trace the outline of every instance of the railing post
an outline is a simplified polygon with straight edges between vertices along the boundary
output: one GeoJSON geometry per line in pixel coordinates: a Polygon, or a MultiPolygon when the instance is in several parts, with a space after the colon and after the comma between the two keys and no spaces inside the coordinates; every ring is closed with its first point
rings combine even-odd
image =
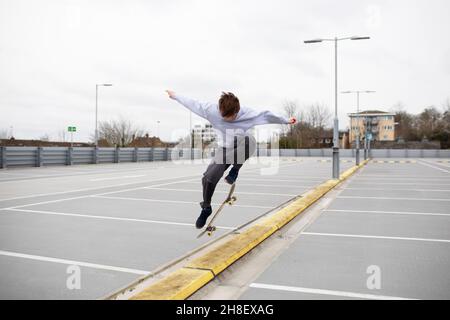
{"type": "Polygon", "coordinates": [[[169,151],[168,153],[169,148],[167,146],[165,149],[165,156],[164,157],[165,161],[168,161],[169,159],[169,151]]]}
{"type": "Polygon", "coordinates": [[[134,157],[133,161],[136,162],[138,162],[138,147],[135,147],[134,150],[134,157]]]}
{"type": "Polygon", "coordinates": [[[72,164],[73,166],[73,147],[68,147],[67,152],[67,165],[71,166],[72,164]]]}
{"type": "Polygon", "coordinates": [[[37,149],[36,158],[36,167],[41,167],[43,163],[43,148],[39,146],[37,149]]]}
{"type": "Polygon", "coordinates": [[[7,168],[7,148],[6,146],[2,146],[1,148],[0,146],[1,155],[0,168],[2,169],[7,168]]]}
{"type": "Polygon", "coordinates": [[[95,148],[94,146],[93,155],[93,162],[94,164],[98,164],[99,162],[99,149],[97,145],[95,148]]]}
{"type": "Polygon", "coordinates": [[[116,163],[120,163],[120,147],[116,147],[115,152],[115,160],[114,162],[116,163]]]}
{"type": "Polygon", "coordinates": [[[150,161],[153,162],[154,160],[154,150],[153,146],[150,150],[150,161]]]}

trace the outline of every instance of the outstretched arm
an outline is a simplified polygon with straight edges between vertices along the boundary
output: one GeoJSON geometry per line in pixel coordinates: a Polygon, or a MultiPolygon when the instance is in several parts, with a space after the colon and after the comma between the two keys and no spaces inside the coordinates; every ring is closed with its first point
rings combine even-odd
{"type": "Polygon", "coordinates": [[[166,91],[170,98],[178,102],[196,114],[203,118],[207,119],[207,112],[208,104],[199,102],[195,100],[176,94],[175,92],[170,90],[166,90],[166,91]]]}
{"type": "Polygon", "coordinates": [[[265,111],[259,112],[252,110],[248,116],[249,117],[245,120],[251,121],[253,125],[275,124],[295,124],[297,121],[296,117],[292,117],[288,119],[282,116],[280,116],[276,115],[269,111],[265,111]]]}

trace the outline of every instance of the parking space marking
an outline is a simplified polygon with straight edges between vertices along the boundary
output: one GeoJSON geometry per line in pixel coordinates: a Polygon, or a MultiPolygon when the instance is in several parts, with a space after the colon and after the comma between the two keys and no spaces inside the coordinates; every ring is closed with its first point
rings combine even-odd
{"type": "Polygon", "coordinates": [[[147,275],[152,272],[142,270],[120,267],[105,265],[91,263],[71,260],[62,259],[50,257],[19,253],[15,252],[8,251],[4,251],[0,250],[0,256],[6,256],[33,260],[49,262],[62,264],[69,265],[74,265],[91,268],[112,271],[128,273],[140,275],[147,275]]]}
{"type": "MultiPolygon", "coordinates": [[[[353,179],[352,182],[352,184],[371,185],[412,185],[417,186],[418,183],[416,182],[412,183],[412,182],[387,182],[358,182],[361,180],[357,179],[353,179]]],[[[421,184],[439,186],[450,186],[450,183],[439,183],[425,182],[421,184]]]]}
{"type": "MultiPolygon", "coordinates": [[[[260,184],[254,184],[238,183],[239,186],[259,187],[264,187],[283,188],[288,188],[292,189],[293,187],[304,188],[311,188],[315,186],[313,185],[286,185],[260,184]]],[[[184,183],[193,184],[199,184],[199,182],[186,182],[184,183]]]]}
{"type": "Polygon", "coordinates": [[[345,187],[340,189],[345,190],[353,190],[372,191],[406,191],[429,192],[450,192],[450,189],[405,189],[385,188],[369,188],[351,187],[345,187]]]}
{"type": "MultiPolygon", "coordinates": [[[[235,191],[235,194],[252,195],[273,196],[280,196],[293,197],[299,195],[297,194],[289,194],[283,193],[285,194],[269,193],[248,192],[235,191]]],[[[203,191],[200,189],[186,189],[166,188],[151,187],[147,187],[144,189],[153,190],[169,191],[186,192],[191,192],[200,193],[203,191]]],[[[230,192],[228,191],[224,191],[216,190],[215,193],[220,193],[227,194],[230,192]]]]}
{"type": "Polygon", "coordinates": [[[427,181],[434,182],[450,182],[450,177],[429,178],[421,178],[420,176],[416,177],[412,177],[406,178],[408,177],[396,178],[364,178],[364,175],[361,175],[361,176],[353,180],[358,181],[385,181],[389,180],[394,182],[397,181],[418,181],[429,182],[427,181]]]}
{"type": "MultiPolygon", "coordinates": [[[[95,196],[93,195],[89,197],[97,198],[101,198],[115,200],[137,201],[157,202],[164,203],[190,204],[199,204],[199,202],[192,201],[170,200],[157,199],[141,198],[118,197],[99,196],[95,196]]],[[[277,205],[271,206],[267,206],[247,205],[233,204],[234,207],[252,208],[271,209],[275,208],[276,206],[277,205]]],[[[214,205],[218,206],[222,204],[220,203],[211,203],[211,205],[214,205]]]]}
{"type": "Polygon", "coordinates": [[[415,299],[408,298],[389,296],[377,295],[358,293],[351,292],[330,290],[318,289],[299,287],[286,286],[266,284],[260,283],[254,283],[250,284],[251,288],[265,289],[279,291],[283,291],[305,293],[323,295],[344,297],[351,298],[355,298],[375,300],[417,300],[415,299]]]}
{"type": "MultiPolygon", "coordinates": [[[[294,183],[299,181],[299,179],[272,179],[258,178],[258,179],[242,177],[240,180],[241,181],[257,181],[276,182],[294,182],[294,183]]],[[[320,181],[324,181],[324,178],[310,178],[306,179],[301,179],[301,180],[320,181]]]]}
{"type": "MultiPolygon", "coordinates": [[[[410,176],[412,175],[391,175],[375,174],[371,174],[363,173],[359,176],[364,177],[371,177],[390,178],[400,178],[398,179],[405,178],[409,178],[413,179],[415,178],[410,176]]],[[[442,176],[441,176],[435,175],[437,176],[419,176],[422,178],[442,178],[442,176]]],[[[448,178],[444,178],[442,179],[446,179],[448,178]]]]}
{"type": "Polygon", "coordinates": [[[88,171],[70,171],[70,173],[45,174],[22,174],[26,176],[21,178],[17,178],[1,179],[0,182],[28,182],[27,180],[48,179],[62,177],[71,177],[83,175],[111,174],[128,172],[132,171],[153,170],[164,168],[165,167],[151,167],[147,168],[130,169],[124,170],[117,170],[95,171],[90,172],[88,171]]]}
{"type": "Polygon", "coordinates": [[[393,240],[415,241],[432,242],[437,242],[450,243],[450,240],[442,239],[434,239],[418,238],[398,237],[380,236],[364,235],[344,234],[322,233],[306,232],[302,232],[301,235],[319,236],[336,237],[358,238],[380,239],[393,240]]]}
{"type": "MultiPolygon", "coordinates": [[[[159,224],[169,225],[184,226],[192,227],[196,225],[189,223],[174,222],[157,220],[138,219],[107,216],[103,216],[83,214],[67,213],[48,211],[40,210],[18,209],[12,209],[9,211],[13,211],[21,213],[43,214],[45,215],[68,216],[73,217],[88,218],[106,220],[111,220],[133,222],[159,224]]],[[[236,227],[231,227],[217,226],[218,229],[230,230],[234,230],[236,227]]]]}
{"type": "Polygon", "coordinates": [[[439,167],[435,166],[423,161],[419,161],[418,163],[425,166],[438,170],[443,172],[450,173],[450,171],[439,167]]]}
{"type": "Polygon", "coordinates": [[[120,179],[136,178],[141,177],[148,176],[146,175],[136,175],[132,176],[125,176],[113,177],[103,178],[91,179],[88,181],[95,182],[100,181],[104,181],[120,179]]]}
{"type": "MultiPolygon", "coordinates": [[[[182,176],[171,178],[165,178],[149,180],[137,182],[125,183],[114,185],[110,185],[98,187],[94,187],[79,189],[68,191],[52,192],[54,193],[36,194],[32,195],[17,197],[4,199],[0,199],[0,202],[5,201],[10,201],[30,198],[57,195],[71,193],[96,190],[112,188],[124,186],[127,186],[135,184],[148,183],[161,181],[166,180],[177,179],[189,177],[194,177],[194,175],[190,175],[186,176],[182,176]]],[[[189,180],[190,181],[194,180],[194,178],[189,180]]],[[[1,208],[0,208],[1,211],[3,209],[1,208]]]]}
{"type": "MultiPolygon", "coordinates": [[[[0,211],[5,210],[20,208],[44,204],[60,202],[80,199],[97,196],[102,195],[117,193],[130,191],[139,190],[149,186],[145,186],[143,187],[139,187],[128,189],[124,189],[117,191],[102,193],[91,195],[87,195],[75,197],[59,199],[40,202],[23,205],[15,206],[4,208],[0,208],[0,211]]],[[[178,183],[180,183],[180,181],[174,181],[176,182],[162,183],[164,184],[150,185],[153,186],[163,186],[178,183]]],[[[153,180],[154,182],[164,180],[170,180],[169,179],[165,179],[153,180]]],[[[188,180],[184,180],[187,181],[191,181],[194,179],[190,179],[188,180]]],[[[102,187],[102,189],[107,188],[109,187],[102,187]]],[[[135,183],[130,183],[133,184],[137,184],[135,183]]]]}
{"type": "Polygon", "coordinates": [[[412,212],[392,211],[379,211],[359,210],[354,210],[334,209],[325,209],[324,212],[339,212],[360,213],[375,213],[388,214],[409,215],[417,215],[438,216],[446,216],[450,217],[450,212],[449,214],[441,213],[437,213],[417,212],[412,212]]]}
{"type": "Polygon", "coordinates": [[[450,202],[450,198],[445,199],[433,198],[412,198],[392,197],[380,197],[360,196],[338,196],[335,198],[348,199],[367,199],[386,200],[398,200],[417,201],[435,201],[450,202]]]}

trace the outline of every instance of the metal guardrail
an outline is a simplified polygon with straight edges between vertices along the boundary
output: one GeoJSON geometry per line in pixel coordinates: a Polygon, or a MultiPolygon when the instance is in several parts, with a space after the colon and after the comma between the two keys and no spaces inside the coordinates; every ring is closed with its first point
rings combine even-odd
{"type": "Polygon", "coordinates": [[[137,162],[150,161],[162,161],[186,159],[200,159],[202,155],[199,149],[187,149],[165,148],[121,148],[65,147],[0,147],[0,168],[15,167],[36,167],[58,165],[96,164],[103,163],[137,162]]]}
{"type": "MultiPolygon", "coordinates": [[[[0,147],[0,168],[15,167],[34,167],[58,165],[96,164],[101,163],[137,162],[152,161],[185,160],[194,159],[209,158],[214,155],[215,150],[211,149],[202,153],[200,149],[158,148],[122,148],[64,147],[0,147]]],[[[401,149],[372,149],[370,152],[370,158],[450,158],[450,150],[423,150],[401,149]]],[[[268,149],[258,148],[253,156],[262,157],[270,156],[293,157],[332,157],[332,149],[268,149]]],[[[355,149],[340,149],[340,156],[346,158],[355,157],[355,149]]]]}

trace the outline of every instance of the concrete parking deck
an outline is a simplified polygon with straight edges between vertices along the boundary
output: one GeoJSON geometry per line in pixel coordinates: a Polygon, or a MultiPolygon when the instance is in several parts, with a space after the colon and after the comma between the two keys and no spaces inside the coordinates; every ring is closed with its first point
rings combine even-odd
{"type": "MultiPolygon", "coordinates": [[[[93,299],[102,297],[198,247],[214,240],[209,238],[195,239],[198,232],[193,225],[199,212],[198,203],[201,199],[200,179],[207,163],[188,163],[157,162],[153,163],[131,163],[61,167],[10,169],[0,171],[0,299],[93,299]],[[74,265],[81,267],[81,288],[69,290],[66,283],[71,274],[70,267],[74,265]]],[[[293,158],[267,159],[261,158],[259,163],[248,163],[242,171],[236,190],[238,201],[234,206],[227,208],[218,220],[219,228],[217,237],[257,217],[328,179],[331,173],[331,163],[321,161],[317,158],[293,158]]],[[[222,182],[218,187],[213,201],[217,203],[222,201],[228,189],[222,182]]],[[[341,163],[342,171],[352,166],[352,160],[341,163]]]]}
{"type": "Polygon", "coordinates": [[[407,159],[394,162],[389,159],[376,159],[380,161],[370,163],[346,182],[339,186],[323,201],[327,203],[313,223],[297,234],[290,247],[278,257],[258,276],[247,285],[239,299],[429,299],[450,299],[450,165],[445,161],[434,159],[407,159]]]}

